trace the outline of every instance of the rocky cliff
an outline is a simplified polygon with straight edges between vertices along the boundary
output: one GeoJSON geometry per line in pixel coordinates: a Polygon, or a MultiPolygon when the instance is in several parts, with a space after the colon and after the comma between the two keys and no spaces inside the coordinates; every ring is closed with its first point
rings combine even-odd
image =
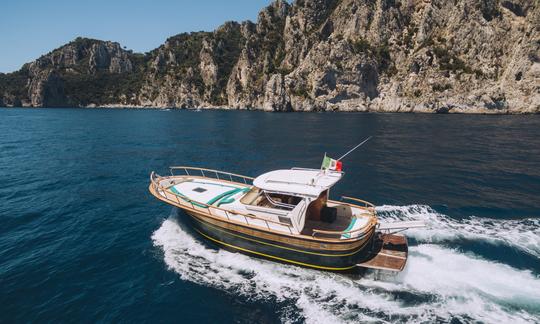
{"type": "Polygon", "coordinates": [[[515,113],[540,113],[540,6],[538,0],[298,0],[291,4],[278,0],[261,11],[256,22],[229,22],[212,32],[185,33],[169,38],[162,46],[143,55],[125,50],[118,43],[80,38],[25,65],[17,72],[0,75],[0,105],[12,106],[47,107],[75,106],[216,108],[261,109],[272,111],[308,111],[317,110],[412,112],[515,113]]]}

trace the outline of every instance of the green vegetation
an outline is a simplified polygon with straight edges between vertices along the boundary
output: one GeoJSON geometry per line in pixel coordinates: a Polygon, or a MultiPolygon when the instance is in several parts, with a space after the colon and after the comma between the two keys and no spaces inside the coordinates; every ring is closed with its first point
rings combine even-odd
{"type": "Polygon", "coordinates": [[[477,4],[478,5],[483,17],[486,21],[490,21],[494,19],[494,18],[498,18],[501,17],[501,13],[499,7],[499,0],[481,0],[483,1],[478,1],[477,4]]]}
{"type": "Polygon", "coordinates": [[[354,54],[362,54],[371,55],[376,60],[379,67],[381,71],[384,71],[391,75],[396,73],[397,71],[392,61],[390,53],[390,49],[388,43],[383,44],[378,46],[373,46],[366,40],[362,38],[350,42],[354,54]]]}
{"type": "Polygon", "coordinates": [[[27,91],[28,69],[28,65],[24,65],[20,70],[12,73],[5,74],[1,73],[0,76],[0,96],[4,94],[15,97],[20,99],[27,98],[27,91]]]}
{"type": "Polygon", "coordinates": [[[291,91],[292,95],[304,98],[308,98],[309,97],[309,93],[307,88],[305,85],[301,84],[296,87],[291,91]]]}
{"type": "Polygon", "coordinates": [[[432,85],[432,90],[436,92],[443,92],[447,90],[452,89],[452,85],[447,83],[445,84],[436,84],[432,85]]]}
{"type": "Polygon", "coordinates": [[[215,33],[214,60],[218,67],[216,85],[213,90],[211,96],[211,101],[216,104],[226,104],[225,91],[229,76],[241,53],[241,48],[245,41],[241,33],[239,25],[235,23],[230,23],[227,27],[220,29],[215,33]]]}
{"type": "Polygon", "coordinates": [[[403,43],[409,48],[412,48],[413,46],[413,40],[412,42],[413,37],[418,31],[418,27],[415,26],[411,28],[409,27],[407,30],[407,34],[405,35],[403,43]]]}
{"type": "Polygon", "coordinates": [[[465,64],[465,62],[449,51],[445,48],[441,47],[436,47],[432,49],[437,58],[438,58],[441,69],[454,72],[461,71],[465,73],[470,74],[474,72],[470,67],[465,64]]]}
{"type": "Polygon", "coordinates": [[[363,53],[367,53],[371,50],[371,46],[369,42],[366,40],[362,38],[355,40],[351,43],[353,50],[354,53],[358,54],[363,53]]]}
{"type": "Polygon", "coordinates": [[[114,103],[118,103],[119,96],[125,95],[129,98],[132,94],[137,93],[142,84],[142,79],[140,74],[136,73],[131,73],[113,74],[106,72],[99,72],[95,75],[81,74],[72,74],[66,73],[61,76],[64,81],[64,90],[70,104],[80,106],[85,106],[91,104],[102,105],[114,103]]]}

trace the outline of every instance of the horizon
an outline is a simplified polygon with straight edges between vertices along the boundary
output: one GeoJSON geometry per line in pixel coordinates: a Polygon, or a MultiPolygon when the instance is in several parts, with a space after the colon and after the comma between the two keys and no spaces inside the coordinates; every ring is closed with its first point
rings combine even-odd
{"type": "Polygon", "coordinates": [[[132,1],[122,0],[109,3],[104,0],[97,0],[90,3],[74,3],[62,0],[45,3],[34,0],[23,0],[4,4],[5,19],[0,20],[0,29],[4,31],[0,36],[0,43],[9,44],[0,53],[0,73],[9,73],[17,71],[24,65],[80,37],[116,42],[124,48],[140,53],[146,53],[162,45],[168,38],[185,32],[211,31],[228,21],[242,22],[247,20],[256,21],[259,11],[270,4],[273,0],[240,0],[232,3],[209,0],[198,2],[163,0],[158,4],[141,1],[132,1]],[[106,12],[100,8],[107,8],[106,12]]]}

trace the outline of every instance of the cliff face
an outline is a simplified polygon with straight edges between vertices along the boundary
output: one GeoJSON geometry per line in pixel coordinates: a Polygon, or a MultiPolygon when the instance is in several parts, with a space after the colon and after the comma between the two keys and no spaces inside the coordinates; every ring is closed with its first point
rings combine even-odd
{"type": "Polygon", "coordinates": [[[540,13],[538,0],[297,0],[293,5],[279,0],[261,11],[256,22],[226,23],[215,31],[181,34],[170,38],[160,47],[146,54],[139,54],[124,50],[116,43],[80,38],[26,65],[19,71],[9,74],[0,74],[0,104],[11,106],[111,106],[262,109],[270,111],[300,111],[323,110],[358,111],[513,113],[540,113],[540,13]]]}

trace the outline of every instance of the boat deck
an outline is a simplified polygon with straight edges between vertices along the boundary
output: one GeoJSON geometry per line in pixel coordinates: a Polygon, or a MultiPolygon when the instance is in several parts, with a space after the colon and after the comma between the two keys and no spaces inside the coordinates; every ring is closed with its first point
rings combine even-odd
{"type": "MultiPolygon", "coordinates": [[[[335,221],[331,223],[320,221],[306,220],[302,234],[307,235],[312,235],[314,229],[318,230],[333,231],[343,231],[347,229],[351,222],[351,217],[338,217],[335,221]]],[[[341,236],[341,234],[325,234],[320,236],[322,236],[330,238],[334,238],[339,239],[341,236]]]]}
{"type": "Polygon", "coordinates": [[[245,193],[250,188],[243,186],[235,186],[223,183],[215,180],[197,179],[196,178],[192,179],[187,178],[182,181],[177,182],[168,188],[173,193],[184,198],[205,203],[209,205],[215,204],[219,206],[222,204],[227,204],[235,201],[235,199],[245,193]]]}
{"type": "Polygon", "coordinates": [[[372,258],[367,261],[358,264],[358,266],[368,268],[392,271],[401,271],[404,269],[408,255],[408,247],[406,237],[402,235],[388,234],[383,234],[377,245],[375,245],[375,251],[379,251],[372,258]]]}

